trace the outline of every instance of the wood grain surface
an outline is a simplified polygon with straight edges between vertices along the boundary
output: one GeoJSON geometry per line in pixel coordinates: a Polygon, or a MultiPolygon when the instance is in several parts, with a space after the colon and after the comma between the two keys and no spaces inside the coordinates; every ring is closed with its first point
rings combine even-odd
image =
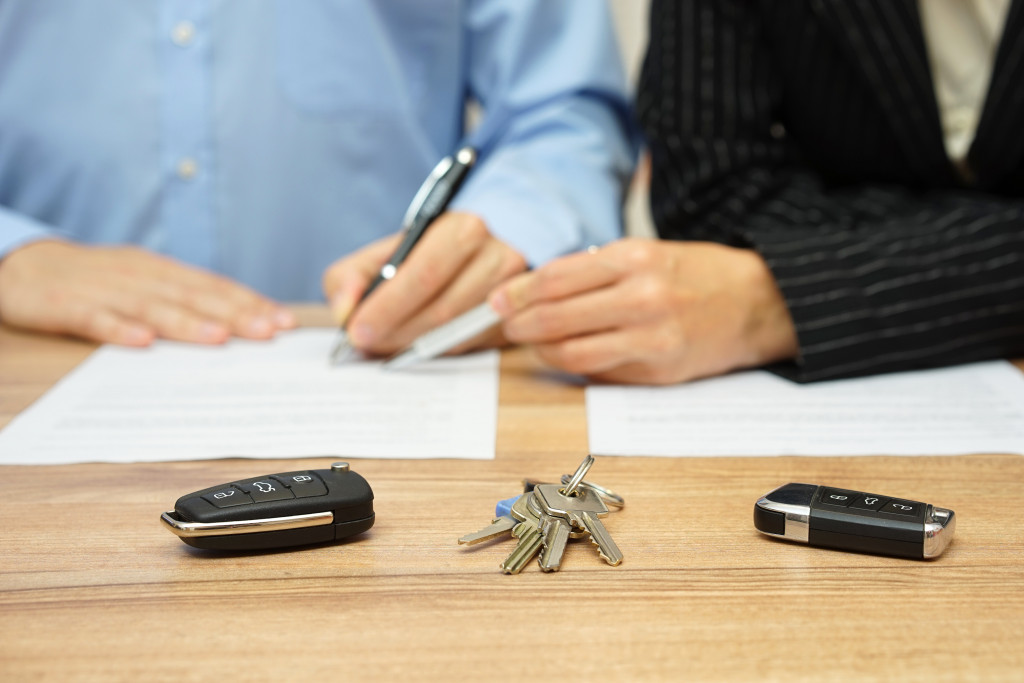
{"type": "MultiPolygon", "coordinates": [[[[510,540],[466,548],[455,539],[488,523],[496,501],[519,493],[522,477],[552,479],[575,468],[587,448],[583,386],[541,368],[523,349],[503,354],[496,459],[492,461],[351,460],[374,488],[377,523],[369,532],[343,544],[288,552],[212,555],[189,548],[161,527],[157,519],[184,492],[248,476],[328,465],[334,458],[157,463],[1,467],[0,477],[0,680],[28,680],[493,680],[755,680],[1024,681],[1024,457],[1008,455],[942,457],[598,458],[589,478],[621,492],[628,505],[604,521],[626,556],[620,567],[607,567],[588,543],[570,543],[561,572],[543,575],[534,562],[519,576],[504,576],[497,566],[513,546],[510,540]],[[958,527],[953,545],[935,562],[919,562],[815,549],[761,537],[752,527],[752,505],[761,494],[789,480],[822,483],[931,502],[957,511],[958,527]]],[[[5,424],[90,353],[92,344],[0,329],[0,425],[5,424]]],[[[323,310],[300,309],[306,323],[324,323],[323,310]]]]}

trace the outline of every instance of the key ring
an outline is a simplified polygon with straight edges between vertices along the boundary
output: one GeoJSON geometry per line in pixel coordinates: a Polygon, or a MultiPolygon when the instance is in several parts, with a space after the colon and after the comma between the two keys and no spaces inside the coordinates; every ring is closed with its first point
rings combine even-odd
{"type": "MultiPolygon", "coordinates": [[[[624,498],[612,490],[608,488],[584,480],[580,480],[579,486],[592,490],[607,506],[619,509],[623,508],[625,504],[624,498]]],[[[571,480],[571,475],[565,473],[561,478],[561,483],[566,484],[571,480]]]]}
{"type": "Polygon", "coordinates": [[[578,486],[592,466],[595,461],[594,457],[588,453],[568,482],[562,482],[567,485],[561,492],[566,496],[573,496],[578,486]]]}
{"type": "MultiPolygon", "coordinates": [[[[624,507],[625,502],[623,497],[610,489],[582,479],[578,486],[591,490],[595,494],[610,508],[620,509],[624,507]]],[[[532,491],[534,487],[545,482],[528,478],[523,480],[524,490],[526,492],[532,491]]],[[[570,481],[572,475],[568,474],[563,474],[560,481],[564,485],[570,481]]]]}

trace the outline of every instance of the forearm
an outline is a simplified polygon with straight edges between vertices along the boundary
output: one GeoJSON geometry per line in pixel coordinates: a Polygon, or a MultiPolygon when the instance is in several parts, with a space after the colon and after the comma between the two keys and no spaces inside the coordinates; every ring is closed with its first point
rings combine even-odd
{"type": "Polygon", "coordinates": [[[672,236],[677,239],[707,239],[756,250],[767,263],[786,302],[797,332],[800,352],[796,365],[779,367],[779,371],[801,382],[1018,355],[1024,350],[1024,202],[960,193],[916,194],[907,190],[866,187],[836,191],[827,191],[808,173],[789,174],[790,181],[765,192],[760,200],[723,223],[699,215],[674,225],[672,236]]]}
{"type": "Polygon", "coordinates": [[[658,224],[663,236],[685,240],[708,240],[757,250],[769,268],[786,303],[797,332],[800,352],[795,363],[776,367],[780,373],[803,382],[1020,355],[1024,349],[1024,202],[961,192],[916,193],[906,189],[865,186],[829,191],[811,171],[790,169],[770,171],[763,169],[732,173],[706,188],[694,187],[691,202],[667,205],[677,214],[658,224]]]}
{"type": "Polygon", "coordinates": [[[893,211],[890,218],[865,220],[846,225],[825,223],[788,226],[751,215],[750,228],[738,230],[742,240],[761,254],[772,272],[789,308],[799,338],[800,354],[797,364],[779,371],[804,381],[1024,355],[1024,204],[997,200],[982,202],[954,197],[924,197],[893,211]]]}

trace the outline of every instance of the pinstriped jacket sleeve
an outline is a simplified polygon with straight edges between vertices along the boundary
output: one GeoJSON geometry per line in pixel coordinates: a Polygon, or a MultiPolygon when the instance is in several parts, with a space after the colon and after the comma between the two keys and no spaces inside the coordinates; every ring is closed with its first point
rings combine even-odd
{"type": "MultiPolygon", "coordinates": [[[[660,235],[670,239],[709,240],[757,250],[771,269],[795,321],[800,350],[795,362],[772,369],[801,382],[1024,355],[1024,200],[957,189],[929,190],[898,183],[849,180],[837,183],[817,171],[813,158],[829,154],[829,149],[803,149],[779,120],[788,95],[766,43],[761,17],[750,4],[735,0],[654,0],[651,17],[651,42],[641,81],[638,109],[652,156],[652,213],[660,235]]],[[[862,120],[856,100],[845,101],[842,83],[814,95],[833,98],[837,127],[855,131],[862,120]]]]}

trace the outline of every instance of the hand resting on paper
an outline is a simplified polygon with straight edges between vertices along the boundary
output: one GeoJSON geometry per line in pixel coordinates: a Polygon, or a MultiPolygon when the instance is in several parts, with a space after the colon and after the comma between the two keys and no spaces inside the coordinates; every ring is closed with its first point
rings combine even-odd
{"type": "Polygon", "coordinates": [[[253,339],[270,339],[278,330],[296,327],[294,315],[272,301],[231,280],[133,246],[95,247],[45,239],[14,250],[0,260],[0,321],[26,329],[79,336],[94,341],[132,346],[147,346],[157,337],[197,343],[220,344],[233,335],[253,339]]]}
{"type": "Polygon", "coordinates": [[[793,357],[797,351],[796,334],[788,310],[767,266],[756,252],[710,243],[623,239],[594,252],[569,255],[513,279],[494,290],[488,301],[503,316],[503,333],[509,341],[532,345],[543,361],[559,369],[614,383],[672,384],[793,357]]]}

